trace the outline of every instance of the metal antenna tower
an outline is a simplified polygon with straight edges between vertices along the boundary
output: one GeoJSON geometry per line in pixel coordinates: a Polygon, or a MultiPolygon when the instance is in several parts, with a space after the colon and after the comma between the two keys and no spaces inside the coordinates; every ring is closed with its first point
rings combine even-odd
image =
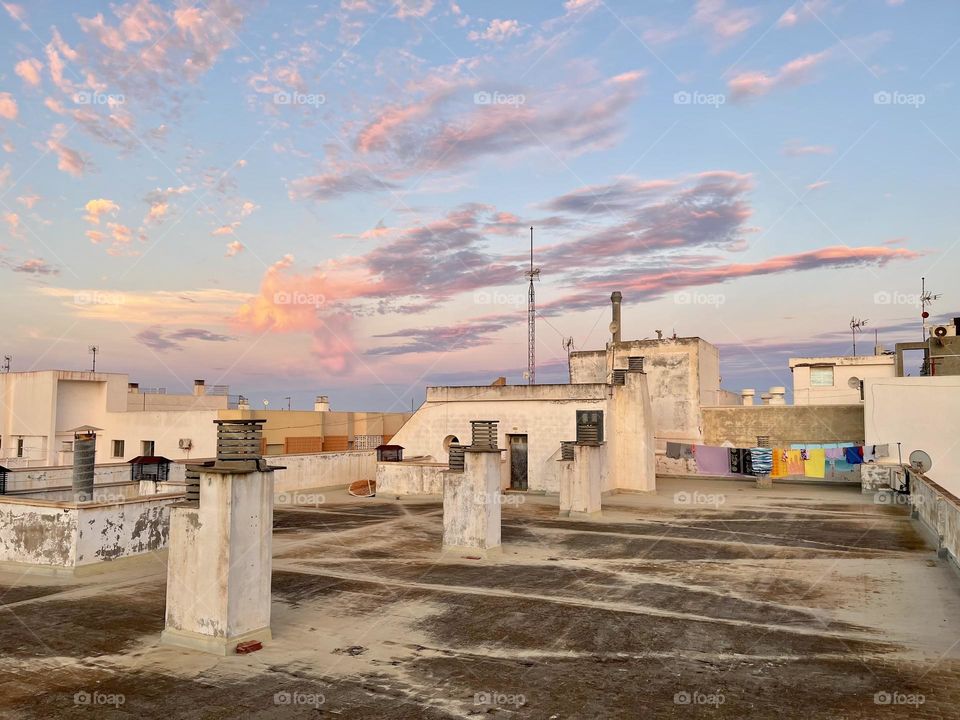
{"type": "Polygon", "coordinates": [[[99,351],[99,347],[94,345],[90,345],[88,349],[89,352],[92,356],[92,372],[96,372],[96,362],[97,354],[99,351]]]}
{"type": "Polygon", "coordinates": [[[9,373],[11,364],[12,356],[8,355],[3,355],[3,363],[0,367],[0,371],[4,373],[9,373]]]}
{"type": "Polygon", "coordinates": [[[536,309],[534,280],[540,278],[540,269],[534,267],[533,252],[534,228],[530,227],[530,269],[524,275],[529,278],[528,309],[528,361],[527,380],[530,385],[536,384],[535,375],[536,370],[535,347],[535,323],[536,309]]]}

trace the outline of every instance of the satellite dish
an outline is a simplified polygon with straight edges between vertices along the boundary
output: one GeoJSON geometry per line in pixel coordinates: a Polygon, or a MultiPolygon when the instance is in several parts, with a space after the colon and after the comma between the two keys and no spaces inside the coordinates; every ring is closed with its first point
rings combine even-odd
{"type": "Polygon", "coordinates": [[[924,474],[929,471],[932,466],[932,460],[929,455],[929,454],[922,450],[916,450],[910,453],[909,459],[911,467],[924,474]]]}
{"type": "Polygon", "coordinates": [[[616,322],[611,322],[609,325],[609,330],[611,334],[612,334],[616,333],[619,329],[619,324],[616,322]]]}
{"type": "Polygon", "coordinates": [[[861,382],[861,380],[855,376],[848,379],[848,385],[850,388],[859,390],[861,382]]]}

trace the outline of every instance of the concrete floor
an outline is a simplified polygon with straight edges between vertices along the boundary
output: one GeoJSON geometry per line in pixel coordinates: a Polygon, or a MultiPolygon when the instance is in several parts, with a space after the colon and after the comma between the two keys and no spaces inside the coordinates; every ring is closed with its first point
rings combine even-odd
{"type": "Polygon", "coordinates": [[[160,717],[527,718],[746,717],[859,718],[960,717],[960,579],[918,535],[904,508],[875,503],[856,489],[781,485],[765,491],[740,482],[660,480],[658,494],[605,497],[604,517],[595,522],[558,519],[556,497],[508,496],[504,506],[502,556],[492,561],[440,557],[441,507],[438,500],[397,502],[390,498],[358,499],[332,492],[321,507],[276,509],[273,640],[254,655],[218,658],[160,647],[166,574],[161,558],[151,558],[99,576],[70,580],[0,574],[0,717],[160,717]]]}

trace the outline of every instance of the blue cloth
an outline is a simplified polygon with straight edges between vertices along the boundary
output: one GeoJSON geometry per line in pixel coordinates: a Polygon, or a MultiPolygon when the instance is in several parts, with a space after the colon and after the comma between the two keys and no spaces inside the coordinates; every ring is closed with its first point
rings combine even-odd
{"type": "Polygon", "coordinates": [[[846,462],[851,465],[863,464],[863,448],[858,446],[853,447],[848,447],[844,448],[845,458],[846,462]]]}
{"type": "Polygon", "coordinates": [[[751,455],[752,473],[755,475],[764,475],[769,474],[772,470],[772,458],[773,450],[769,448],[752,448],[750,451],[751,455]]]}

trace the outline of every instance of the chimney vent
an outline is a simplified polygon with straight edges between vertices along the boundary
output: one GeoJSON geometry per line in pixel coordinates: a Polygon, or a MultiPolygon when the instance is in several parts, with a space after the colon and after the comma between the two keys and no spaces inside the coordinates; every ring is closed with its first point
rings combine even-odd
{"type": "Polygon", "coordinates": [[[644,356],[629,356],[628,359],[628,370],[631,372],[644,372],[644,356]]]}

